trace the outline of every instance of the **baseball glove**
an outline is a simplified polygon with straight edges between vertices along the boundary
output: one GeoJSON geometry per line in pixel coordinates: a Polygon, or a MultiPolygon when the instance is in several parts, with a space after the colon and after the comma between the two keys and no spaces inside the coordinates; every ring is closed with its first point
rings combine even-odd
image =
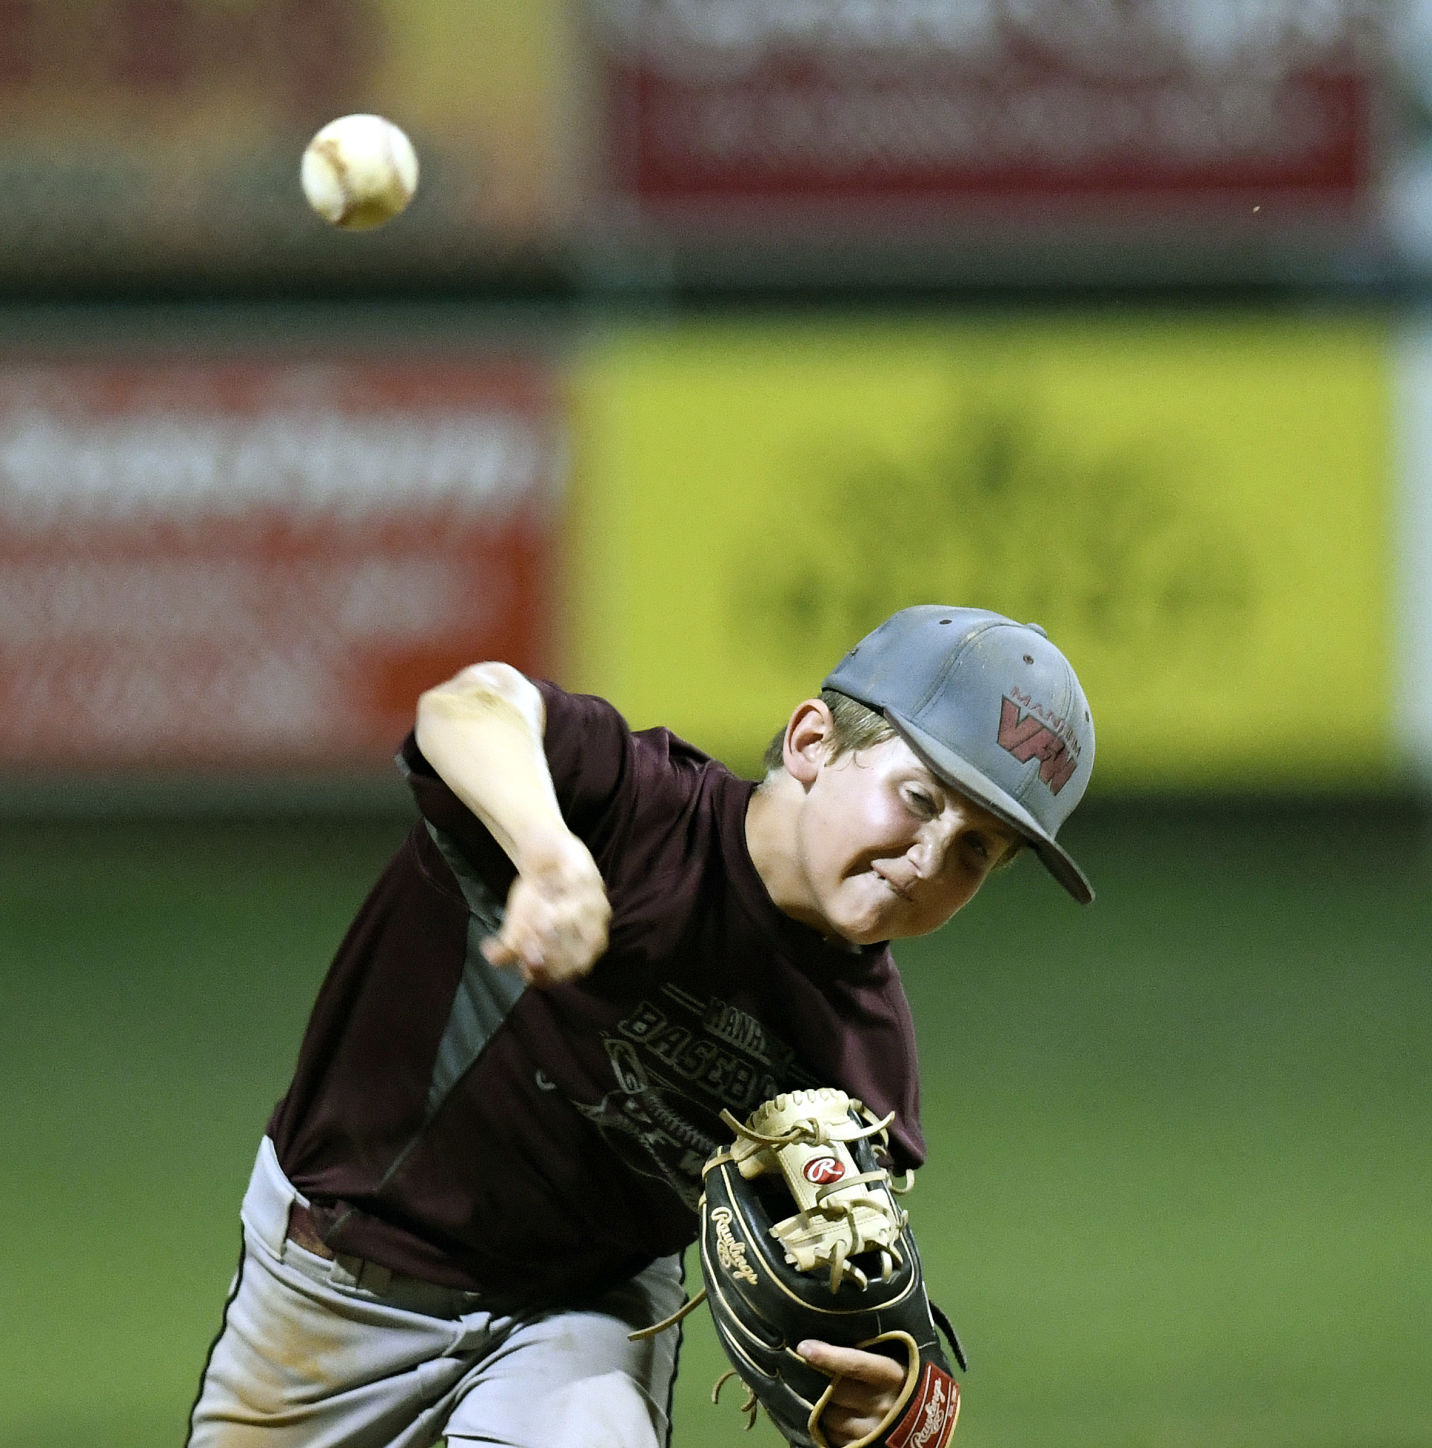
{"type": "Polygon", "coordinates": [[[758,1404],[797,1448],[829,1448],[820,1420],[836,1384],[797,1354],[794,1347],[807,1337],[894,1355],[907,1369],[898,1401],[876,1429],[847,1448],[945,1448],[954,1431],[961,1399],[934,1325],[938,1320],[962,1369],[967,1368],[963,1352],[946,1319],[928,1302],[917,1248],[888,1171],[879,1162],[891,1116],[879,1121],[860,1102],[833,1088],[782,1093],[756,1110],[744,1124],[723,1112],[736,1141],[711,1155],[703,1170],[699,1249],[707,1302],[726,1355],[747,1387],[752,1421],[758,1404]]]}

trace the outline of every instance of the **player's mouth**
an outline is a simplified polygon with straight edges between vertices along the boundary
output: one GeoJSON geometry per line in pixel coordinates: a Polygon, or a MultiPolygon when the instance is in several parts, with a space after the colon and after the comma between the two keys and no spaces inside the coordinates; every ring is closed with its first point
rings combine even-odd
{"type": "Polygon", "coordinates": [[[896,896],[908,902],[913,902],[914,895],[910,885],[903,883],[885,872],[877,868],[873,872],[896,896]]]}

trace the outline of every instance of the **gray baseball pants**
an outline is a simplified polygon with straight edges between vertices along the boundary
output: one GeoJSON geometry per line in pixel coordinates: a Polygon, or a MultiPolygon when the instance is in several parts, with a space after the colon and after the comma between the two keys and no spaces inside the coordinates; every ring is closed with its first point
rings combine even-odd
{"type": "Polygon", "coordinates": [[[476,1444],[521,1448],[663,1448],[669,1437],[668,1412],[678,1344],[676,1328],[633,1344],[627,1334],[671,1314],[683,1301],[679,1257],[660,1258],[636,1278],[584,1309],[505,1317],[483,1309],[477,1296],[419,1281],[349,1256],[328,1260],[288,1239],[289,1207],[302,1198],[283,1175],[270,1140],[263,1140],[242,1207],[244,1250],[191,1417],[188,1448],[428,1448],[445,1438],[455,1448],[476,1444]]]}

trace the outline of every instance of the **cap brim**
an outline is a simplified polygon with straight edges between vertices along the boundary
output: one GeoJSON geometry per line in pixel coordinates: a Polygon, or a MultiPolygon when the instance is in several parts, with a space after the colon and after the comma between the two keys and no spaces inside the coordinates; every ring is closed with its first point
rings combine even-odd
{"type": "Polygon", "coordinates": [[[930,769],[1018,832],[1032,847],[1051,875],[1081,904],[1092,903],[1095,892],[1087,878],[1069,854],[1045,832],[1029,811],[997,784],[896,711],[885,709],[883,714],[930,769]]]}

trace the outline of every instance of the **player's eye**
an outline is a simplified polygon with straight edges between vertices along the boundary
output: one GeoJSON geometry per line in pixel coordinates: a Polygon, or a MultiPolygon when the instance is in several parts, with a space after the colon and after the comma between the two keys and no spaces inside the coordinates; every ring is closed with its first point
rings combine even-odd
{"type": "Polygon", "coordinates": [[[938,808],[935,802],[928,793],[917,787],[907,787],[905,794],[906,803],[917,816],[923,819],[933,818],[938,812],[938,808]]]}

